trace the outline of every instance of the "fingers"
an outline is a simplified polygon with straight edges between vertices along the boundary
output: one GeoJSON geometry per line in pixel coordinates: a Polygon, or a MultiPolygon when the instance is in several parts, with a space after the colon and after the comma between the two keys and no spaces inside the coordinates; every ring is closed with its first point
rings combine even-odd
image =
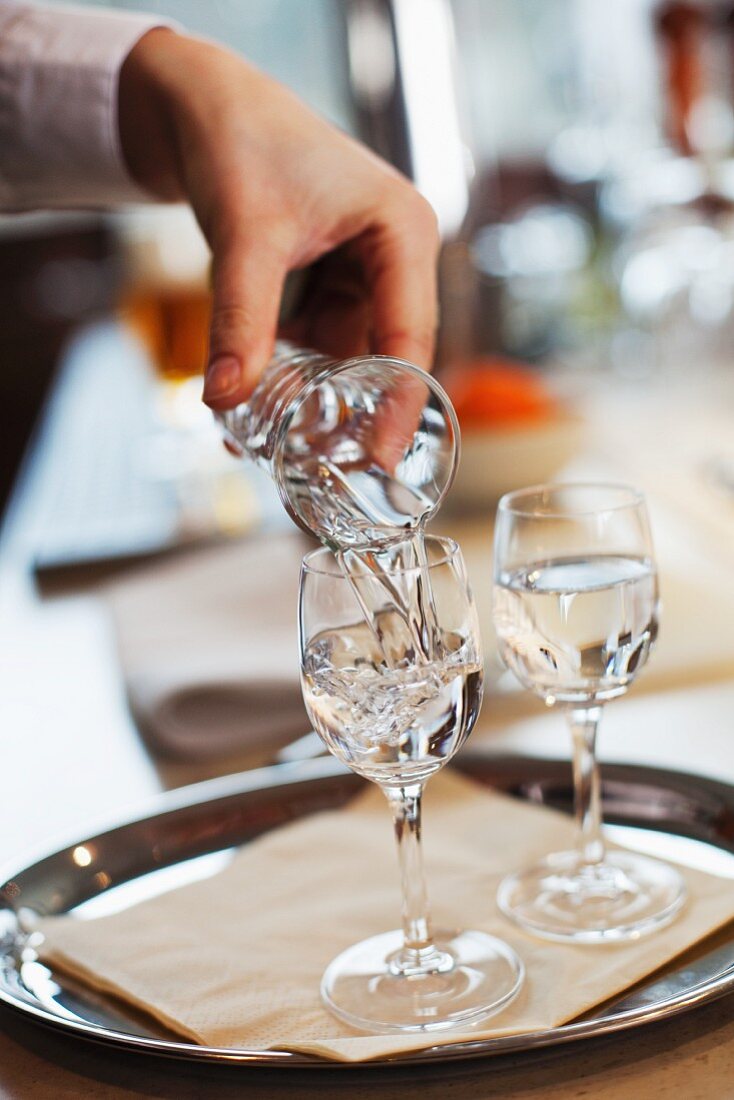
{"type": "Polygon", "coordinates": [[[404,358],[429,370],[433,357],[438,316],[437,297],[437,261],[439,238],[435,215],[428,203],[411,190],[407,202],[403,199],[403,209],[392,210],[390,221],[369,231],[360,243],[372,297],[373,346],[376,353],[404,358]]]}
{"type": "Polygon", "coordinates": [[[370,346],[371,310],[362,266],[349,259],[344,249],[339,249],[324,258],[311,268],[304,294],[295,317],[282,330],[285,337],[294,339],[302,345],[316,349],[336,359],[345,359],[368,353],[370,346]]]}
{"type": "Polygon", "coordinates": [[[407,448],[412,445],[415,433],[419,426],[422,412],[430,398],[429,386],[418,377],[407,374],[394,382],[383,395],[374,417],[372,454],[376,462],[388,473],[394,474],[397,466],[403,457],[407,448]]]}
{"type": "Polygon", "coordinates": [[[334,293],[319,299],[318,304],[314,303],[305,312],[282,328],[282,336],[300,346],[312,348],[338,360],[367,354],[369,350],[370,318],[369,304],[366,299],[359,300],[349,296],[334,293]]]}
{"type": "Polygon", "coordinates": [[[235,239],[222,248],[214,247],[213,296],[209,359],[205,377],[203,400],[216,411],[230,408],[249,397],[272,354],[286,265],[277,251],[268,246],[267,233],[259,232],[252,241],[246,238],[235,239]]]}

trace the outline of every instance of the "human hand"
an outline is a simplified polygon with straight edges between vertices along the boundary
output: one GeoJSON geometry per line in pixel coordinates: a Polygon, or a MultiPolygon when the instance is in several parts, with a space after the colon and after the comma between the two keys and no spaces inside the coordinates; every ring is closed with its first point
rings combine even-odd
{"type": "Polygon", "coordinates": [[[190,202],[213,253],[213,308],[204,399],[213,409],[228,409],[248,397],[272,354],[284,281],[288,272],[316,263],[301,315],[286,334],[340,359],[368,351],[400,357],[430,369],[437,316],[436,289],[437,226],[431,207],[399,173],[313,113],[289,91],[224,48],[160,28],[147,33],[129,53],[120,75],[119,112],[121,141],[130,172],[137,181],[162,200],[190,202]]]}

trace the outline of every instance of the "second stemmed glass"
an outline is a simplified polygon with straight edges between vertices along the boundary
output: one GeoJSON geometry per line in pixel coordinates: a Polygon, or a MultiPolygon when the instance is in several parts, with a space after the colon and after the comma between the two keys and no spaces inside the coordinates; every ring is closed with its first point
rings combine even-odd
{"type": "Polygon", "coordinates": [[[684,904],[685,888],[679,873],[668,865],[632,852],[606,851],[601,829],[600,786],[595,744],[603,703],[624,693],[647,660],[658,630],[658,583],[647,511],[642,494],[627,486],[603,484],[542,485],[507,495],[500,500],[495,531],[494,618],[502,658],[523,684],[550,705],[560,704],[565,710],[573,742],[573,773],[579,838],[577,851],[553,853],[537,865],[504,879],[497,897],[502,910],[524,928],[549,939],[590,943],[632,939],[669,923],[684,904]]]}
{"type": "Polygon", "coordinates": [[[354,1027],[376,1031],[419,1032],[471,1024],[499,1010],[515,996],[522,982],[523,964],[503,941],[479,931],[431,932],[421,853],[421,799],[424,783],[458,751],[476,720],[482,693],[481,647],[476,613],[459,548],[451,540],[427,537],[422,564],[409,566],[399,547],[381,551],[368,572],[346,575],[332,552],[322,548],[307,555],[302,566],[299,607],[302,683],[305,702],[315,727],[331,752],[349,767],[377,784],[386,796],[393,815],[403,889],[403,928],[356,943],[331,962],[322,978],[322,996],[329,1009],[354,1027]]]}

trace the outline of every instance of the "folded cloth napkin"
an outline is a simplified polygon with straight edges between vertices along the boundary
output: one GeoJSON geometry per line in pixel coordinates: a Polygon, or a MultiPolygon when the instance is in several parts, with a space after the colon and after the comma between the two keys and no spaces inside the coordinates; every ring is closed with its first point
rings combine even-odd
{"type": "Polygon", "coordinates": [[[300,690],[297,633],[297,594],[301,558],[310,545],[299,533],[266,535],[156,561],[104,587],[103,593],[113,613],[122,668],[131,709],[143,736],[156,753],[179,759],[209,759],[282,745],[310,729],[300,690]]]}
{"type": "Polygon", "coordinates": [[[344,810],[318,814],[276,830],[243,848],[220,874],[99,919],[48,918],[41,922],[41,957],[97,989],[115,994],[194,1042],[221,1047],[293,1050],[351,1063],[446,1043],[538,1031],[562,1024],[638,981],[734,917],[734,881],[682,868],[690,896],[683,911],[671,926],[631,944],[594,946],[551,944],[520,932],[498,912],[495,901],[498,880],[509,870],[524,866],[548,852],[573,846],[574,824],[567,816],[497,795],[453,773],[442,773],[428,784],[424,833],[435,926],[474,928],[494,933],[511,943],[526,964],[527,978],[518,998],[503,1013],[469,1029],[416,1035],[359,1035],[330,1016],[320,1003],[319,984],[323,969],[337,953],[358,940],[398,925],[400,905],[388,810],[380,793],[373,787],[344,810]]]}

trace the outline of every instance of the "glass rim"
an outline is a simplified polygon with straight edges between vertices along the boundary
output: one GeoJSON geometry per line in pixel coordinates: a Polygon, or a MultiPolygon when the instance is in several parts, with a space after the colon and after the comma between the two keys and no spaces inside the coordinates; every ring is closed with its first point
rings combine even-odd
{"type": "Polygon", "coordinates": [[[460,455],[461,433],[456,412],[447,391],[431,371],[405,359],[395,356],[372,353],[367,353],[340,360],[316,352],[323,360],[321,370],[306,382],[303,387],[291,400],[283,411],[279,436],[286,434],[293,418],[298,409],[326,379],[372,363],[388,365],[419,379],[440,401],[451,427],[454,441],[455,455],[454,469],[458,466],[460,455]]]}
{"type": "MultiPolygon", "coordinates": [[[[301,569],[302,574],[310,574],[329,577],[349,583],[348,578],[339,566],[335,554],[329,547],[321,546],[308,552],[302,560],[301,569]],[[330,564],[328,568],[320,568],[322,558],[330,564]]],[[[438,544],[443,547],[443,552],[438,559],[428,562],[426,568],[430,570],[442,565],[446,565],[461,554],[460,546],[452,537],[429,534],[424,538],[427,544],[438,544]]],[[[424,567],[420,565],[399,568],[370,570],[370,576],[397,576],[420,572],[424,567]]]]}
{"type": "Polygon", "coordinates": [[[574,519],[603,514],[609,514],[645,504],[644,492],[624,482],[590,481],[587,482],[561,482],[535,485],[513,491],[502,496],[498,504],[498,511],[534,520],[555,519],[574,519]],[[540,498],[566,491],[583,491],[586,490],[600,490],[613,491],[624,496],[623,500],[594,507],[573,508],[547,507],[517,507],[520,501],[540,498]]]}
{"type": "Polygon", "coordinates": [[[284,457],[281,445],[287,436],[299,408],[328,377],[344,373],[372,362],[388,364],[420,379],[439,401],[451,430],[453,456],[448,475],[430,512],[434,515],[445,499],[456,477],[461,458],[461,431],[456,412],[447,391],[430,371],[408,360],[399,357],[368,352],[342,360],[329,357],[317,352],[323,359],[322,368],[287,405],[280,418],[273,450],[273,466],[276,489],[287,513],[297,526],[309,535],[314,533],[306,524],[295,509],[286,491],[283,474],[284,457]]]}

